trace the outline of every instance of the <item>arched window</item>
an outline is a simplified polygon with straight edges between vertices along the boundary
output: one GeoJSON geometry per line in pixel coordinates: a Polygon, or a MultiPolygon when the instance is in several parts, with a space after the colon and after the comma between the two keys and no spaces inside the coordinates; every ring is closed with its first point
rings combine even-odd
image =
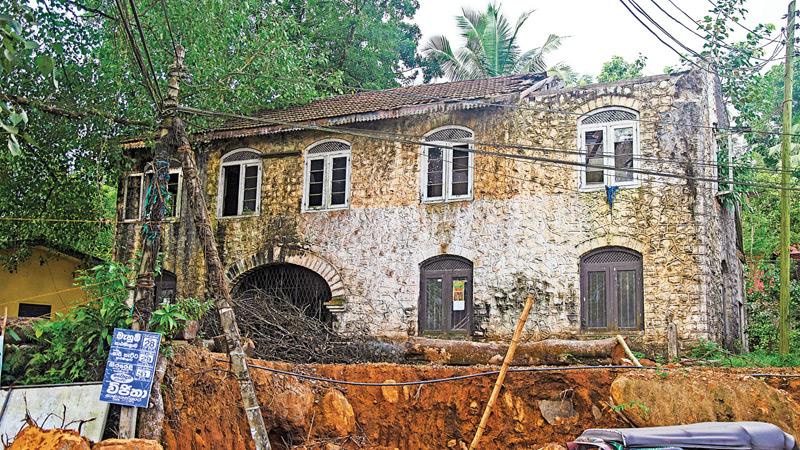
{"type": "Polygon", "coordinates": [[[468,199],[472,197],[473,170],[473,155],[471,151],[474,135],[471,130],[461,127],[452,126],[434,130],[425,135],[424,140],[427,144],[423,147],[422,182],[423,201],[442,201],[468,199]]]}
{"type": "Polygon", "coordinates": [[[441,255],[427,260],[420,265],[419,332],[442,333],[454,332],[467,334],[471,331],[472,313],[472,263],[467,259],[452,255],[441,255]]]}
{"type": "Polygon", "coordinates": [[[636,330],[643,330],[643,301],[642,258],[640,254],[634,251],[619,247],[604,247],[592,251],[583,256],[580,264],[581,286],[581,327],[586,330],[615,330],[619,329],[636,330]]]}
{"type": "Polygon", "coordinates": [[[588,189],[606,186],[631,186],[639,184],[636,173],[619,169],[631,169],[638,168],[639,142],[638,113],[630,110],[615,107],[596,110],[581,118],[579,122],[579,133],[584,167],[581,171],[581,186],[588,189]]]}
{"type": "Polygon", "coordinates": [[[219,190],[218,217],[232,217],[258,214],[260,209],[261,169],[261,154],[254,149],[240,149],[227,154],[222,158],[219,190]]]}
{"type": "Polygon", "coordinates": [[[348,142],[340,140],[325,140],[314,144],[305,151],[305,167],[303,205],[303,210],[319,210],[347,208],[349,204],[350,186],[351,146],[348,142]]]}

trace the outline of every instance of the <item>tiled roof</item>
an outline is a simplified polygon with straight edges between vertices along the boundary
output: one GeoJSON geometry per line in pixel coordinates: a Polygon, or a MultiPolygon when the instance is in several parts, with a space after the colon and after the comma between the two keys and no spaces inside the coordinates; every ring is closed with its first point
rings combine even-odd
{"type": "Polygon", "coordinates": [[[547,78],[545,73],[534,74],[530,73],[482,79],[410,86],[376,91],[366,91],[353,94],[341,95],[314,101],[307,104],[284,109],[263,111],[252,115],[264,121],[254,121],[240,118],[229,120],[220,126],[202,133],[211,139],[216,139],[261,134],[292,129],[291,126],[276,124],[268,121],[313,123],[320,124],[337,124],[359,122],[422,113],[428,111],[427,107],[457,104],[466,108],[486,105],[474,104],[470,105],[468,101],[497,98],[521,93],[537,84],[547,85],[541,82],[547,78]]]}

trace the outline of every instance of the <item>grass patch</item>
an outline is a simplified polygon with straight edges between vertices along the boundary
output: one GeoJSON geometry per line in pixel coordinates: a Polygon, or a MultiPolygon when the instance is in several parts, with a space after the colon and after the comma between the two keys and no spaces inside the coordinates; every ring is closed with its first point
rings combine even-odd
{"type": "Polygon", "coordinates": [[[724,349],[714,342],[706,341],[701,341],[698,345],[692,348],[689,353],[690,358],[697,359],[700,364],[723,367],[800,367],[800,353],[791,353],[787,355],[782,355],[761,350],[745,354],[734,354],[724,349]]]}

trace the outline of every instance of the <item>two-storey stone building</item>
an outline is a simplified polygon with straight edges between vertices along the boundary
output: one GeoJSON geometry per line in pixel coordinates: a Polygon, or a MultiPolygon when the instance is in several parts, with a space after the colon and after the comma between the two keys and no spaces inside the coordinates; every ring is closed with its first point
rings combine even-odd
{"type": "MultiPolygon", "coordinates": [[[[742,265],[737,247],[737,212],[723,207],[717,182],[718,127],[728,126],[716,79],[704,72],[694,71],[566,89],[555,79],[535,74],[416,86],[339,96],[257,115],[258,120],[234,120],[195,137],[198,162],[227,275],[238,294],[254,286],[285,296],[338,327],[368,325],[374,335],[396,338],[424,334],[481,339],[508,339],[528,292],[538,295],[528,326],[529,336],[588,337],[621,332],[642,345],[664,347],[671,323],[684,343],[707,338],[736,348],[742,341],[743,308],[742,265]]],[[[204,261],[183,196],[180,166],[174,166],[169,188],[176,197],[164,238],[165,270],[159,285],[163,296],[203,296],[204,261]]],[[[142,189],[148,175],[134,172],[124,177],[119,191],[117,259],[129,258],[139,242],[142,189]]],[[[130,151],[141,168],[150,152],[132,143],[130,151]]]]}

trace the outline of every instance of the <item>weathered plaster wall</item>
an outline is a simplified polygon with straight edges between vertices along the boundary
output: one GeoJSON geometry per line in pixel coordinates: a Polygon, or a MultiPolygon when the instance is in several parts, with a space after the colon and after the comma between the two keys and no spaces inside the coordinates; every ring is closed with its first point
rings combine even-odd
{"type": "MultiPolygon", "coordinates": [[[[281,248],[299,246],[325,261],[344,284],[343,312],[338,313],[339,326],[368,323],[375,334],[398,337],[416,333],[420,263],[431,256],[448,253],[466,257],[474,263],[475,337],[492,339],[510,335],[527,291],[539,293],[527,330],[531,336],[580,336],[579,261],[582,254],[600,246],[613,245],[631,248],[643,254],[645,312],[644,331],[631,334],[641,344],[664,347],[668,322],[676,322],[681,340],[722,339],[720,261],[725,258],[729,268],[728,282],[732,290],[742,271],[736,256],[731,218],[721,219],[712,184],[642,174],[642,187],[619,190],[612,210],[607,203],[605,191],[579,192],[579,171],[574,167],[475,154],[474,200],[435,204],[420,203],[420,147],[415,145],[307,131],[215,142],[203,146],[199,157],[211,210],[215,214],[221,155],[245,146],[263,152],[261,214],[255,217],[216,220],[217,237],[225,263],[235,274],[262,261],[280,260],[281,248]],[[352,143],[351,204],[347,210],[301,213],[303,150],[318,140],[331,137],[344,138],[352,143]]],[[[577,117],[604,106],[623,106],[640,111],[641,169],[711,177],[713,168],[697,161],[716,161],[716,142],[711,126],[718,121],[711,81],[699,73],[543,93],[515,108],[488,108],[448,112],[350,125],[408,135],[416,139],[442,125],[462,125],[474,130],[477,149],[513,152],[518,150],[487,143],[509,143],[567,150],[577,149],[577,117]],[[670,123],[701,124],[697,127],[674,126],[670,123]]],[[[192,235],[191,219],[172,224],[165,237],[166,268],[177,274],[182,295],[200,295],[204,276],[202,255],[192,235]]],[[[553,159],[580,161],[572,152],[526,150],[524,154],[553,159]]],[[[121,226],[118,243],[130,246],[133,226],[121,226]]],[[[741,291],[731,290],[733,298],[740,298],[741,291]]]]}

